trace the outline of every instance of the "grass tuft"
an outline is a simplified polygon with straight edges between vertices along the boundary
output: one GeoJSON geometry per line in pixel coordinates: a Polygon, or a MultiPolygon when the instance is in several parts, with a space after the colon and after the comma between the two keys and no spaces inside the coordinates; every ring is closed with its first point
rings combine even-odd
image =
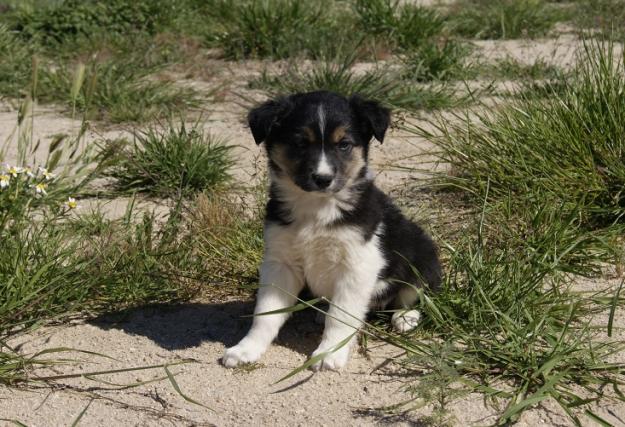
{"type": "Polygon", "coordinates": [[[327,2],[323,4],[315,2],[304,2],[292,0],[258,0],[246,1],[220,0],[214,2],[211,14],[217,28],[214,32],[216,44],[222,48],[225,56],[232,59],[237,59],[251,57],[279,59],[304,53],[323,38],[322,33],[334,30],[323,12],[327,2]]]}
{"type": "Polygon", "coordinates": [[[249,83],[252,88],[265,90],[271,96],[319,90],[327,90],[336,92],[345,96],[356,94],[372,99],[378,100],[391,107],[402,108],[410,110],[429,109],[434,109],[457,106],[465,101],[450,89],[442,85],[432,86],[422,85],[416,82],[405,79],[400,71],[387,68],[376,68],[361,72],[357,72],[353,69],[354,57],[345,57],[335,61],[322,61],[313,63],[311,68],[303,70],[295,65],[290,65],[282,75],[272,76],[265,72],[257,79],[249,83]]]}
{"type": "Polygon", "coordinates": [[[204,132],[197,122],[189,128],[184,122],[176,126],[171,119],[166,126],[151,126],[144,130],[135,131],[132,143],[124,140],[116,141],[104,149],[116,151],[119,161],[108,174],[116,179],[116,187],[122,192],[145,192],[160,195],[188,195],[193,192],[199,192],[204,190],[215,191],[224,186],[230,179],[229,170],[233,164],[231,154],[232,146],[227,145],[224,141],[204,132]]]}
{"type": "Polygon", "coordinates": [[[576,4],[577,8],[575,21],[584,28],[593,29],[598,29],[604,37],[608,37],[621,42],[625,39],[625,31],[622,26],[625,21],[625,1],[621,0],[581,0],[576,4]]]}
{"type": "Polygon", "coordinates": [[[452,31],[464,37],[483,39],[505,39],[544,36],[562,16],[553,6],[542,0],[464,0],[454,5],[450,20],[452,31]]]}
{"type": "Polygon", "coordinates": [[[557,83],[561,86],[548,97],[536,96],[526,92],[518,99],[492,113],[478,114],[478,121],[464,120],[439,126],[440,136],[429,135],[441,149],[441,159],[451,165],[454,174],[441,177],[445,185],[460,189],[475,200],[483,201],[487,190],[494,201],[515,200],[519,207],[540,206],[546,202],[563,204],[563,213],[579,210],[580,223],[589,229],[607,227],[621,223],[625,210],[625,169],[623,161],[625,134],[625,78],[623,73],[625,58],[620,54],[615,58],[615,47],[587,42],[579,65],[568,80],[557,83]]]}

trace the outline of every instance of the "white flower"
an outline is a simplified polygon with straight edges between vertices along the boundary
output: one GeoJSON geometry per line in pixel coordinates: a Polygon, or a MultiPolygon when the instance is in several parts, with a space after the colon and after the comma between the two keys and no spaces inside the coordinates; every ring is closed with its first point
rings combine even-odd
{"type": "Polygon", "coordinates": [[[24,168],[15,166],[15,167],[12,166],[8,167],[8,168],[7,172],[15,178],[16,177],[20,174],[24,172],[24,168]]]}
{"type": "Polygon", "coordinates": [[[78,205],[75,198],[71,197],[69,197],[65,204],[66,207],[71,210],[73,209],[77,209],[78,207],[78,205]]]}
{"type": "Polygon", "coordinates": [[[25,167],[23,171],[28,177],[33,178],[35,177],[35,175],[30,167],[25,167]]]}
{"type": "Polygon", "coordinates": [[[43,176],[46,180],[52,180],[55,176],[55,174],[50,173],[46,168],[40,167],[39,166],[39,170],[43,176]]]}
{"type": "Polygon", "coordinates": [[[35,188],[36,193],[39,194],[45,195],[47,194],[46,190],[47,186],[48,185],[44,183],[40,183],[34,186],[35,188]]]}
{"type": "Polygon", "coordinates": [[[10,176],[8,175],[0,175],[0,189],[2,189],[9,186],[10,182],[10,176]]]}

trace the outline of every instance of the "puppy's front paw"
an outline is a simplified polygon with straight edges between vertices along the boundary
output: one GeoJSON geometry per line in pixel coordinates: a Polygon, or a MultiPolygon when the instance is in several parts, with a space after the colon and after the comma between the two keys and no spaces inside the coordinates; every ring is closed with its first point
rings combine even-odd
{"type": "MultiPolygon", "coordinates": [[[[349,359],[350,351],[349,345],[346,345],[333,352],[329,353],[321,360],[312,365],[311,368],[313,371],[328,370],[338,371],[345,367],[349,359]]],[[[322,343],[313,353],[311,357],[314,357],[322,353],[328,352],[328,347],[322,343]]]]}
{"type": "Polygon", "coordinates": [[[252,343],[244,343],[242,342],[235,346],[227,349],[226,350],[222,358],[222,364],[229,369],[243,364],[256,362],[262,354],[262,351],[252,343]]]}
{"type": "Polygon", "coordinates": [[[396,332],[403,333],[407,332],[417,327],[421,318],[420,311],[412,309],[414,310],[404,310],[395,312],[392,317],[391,321],[393,328],[396,332]]]}

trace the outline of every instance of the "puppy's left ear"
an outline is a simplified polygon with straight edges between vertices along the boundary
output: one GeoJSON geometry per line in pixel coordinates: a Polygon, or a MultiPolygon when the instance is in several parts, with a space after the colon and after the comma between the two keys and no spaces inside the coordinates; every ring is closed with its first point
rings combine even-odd
{"type": "Polygon", "coordinates": [[[369,141],[373,135],[378,141],[383,142],[386,131],[390,124],[390,110],[382,106],[379,102],[375,101],[367,100],[358,95],[354,95],[349,99],[350,105],[358,119],[362,124],[365,138],[369,141]]]}
{"type": "Polygon", "coordinates": [[[289,99],[285,97],[281,97],[274,100],[268,101],[251,110],[248,115],[248,122],[256,144],[259,144],[266,140],[270,133],[273,127],[278,126],[281,118],[282,118],[290,111],[291,103],[289,99]]]}

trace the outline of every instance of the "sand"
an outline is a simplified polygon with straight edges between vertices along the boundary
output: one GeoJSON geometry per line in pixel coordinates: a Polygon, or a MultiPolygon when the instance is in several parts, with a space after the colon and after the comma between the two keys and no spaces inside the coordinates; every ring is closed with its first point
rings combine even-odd
{"type": "MultiPolygon", "coordinates": [[[[27,355],[48,348],[65,347],[105,354],[109,358],[77,353],[67,354],[76,361],[41,371],[39,375],[88,372],[173,363],[188,359],[194,361],[170,367],[183,393],[212,409],[185,401],[164,376],[163,368],[106,375],[98,378],[117,384],[127,384],[161,378],[155,382],[124,389],[85,378],[63,380],[19,389],[0,387],[0,418],[18,421],[30,426],[51,426],[70,425],[89,404],[80,422],[89,426],[109,426],[126,425],[149,426],[330,425],[355,426],[388,424],[424,426],[433,407],[428,406],[409,412],[386,413],[380,409],[411,398],[406,388],[417,379],[404,376],[401,367],[392,361],[402,355],[397,348],[371,341],[366,352],[356,352],[345,371],[315,373],[304,371],[285,381],[275,382],[303,363],[319,342],[321,329],[309,312],[297,313],[285,326],[276,342],[253,369],[225,369],[218,363],[225,347],[234,345],[246,332],[251,320],[243,316],[252,313],[253,301],[234,299],[216,302],[207,297],[175,307],[148,307],[90,320],[79,319],[63,325],[50,325],[13,339],[8,343],[27,355]]],[[[432,147],[425,141],[404,131],[392,130],[383,144],[374,143],[371,153],[378,184],[388,192],[418,184],[417,179],[425,176],[436,167],[430,154],[432,147]],[[416,157],[422,163],[423,173],[408,173],[395,166],[415,166],[416,157]]],[[[262,149],[255,145],[245,124],[246,109],[227,94],[222,103],[207,107],[203,117],[204,129],[237,145],[235,179],[248,184],[263,178],[264,163],[262,149]]],[[[567,66],[578,41],[566,35],[558,39],[475,43],[488,60],[511,56],[528,64],[539,57],[567,66]]],[[[76,131],[78,124],[53,107],[39,107],[34,130],[35,139],[41,140],[40,150],[35,154],[36,159],[44,158],[50,141],[55,134],[76,131]]],[[[456,425],[486,425],[494,422],[496,411],[484,405],[481,395],[468,395],[450,407],[456,425]]],[[[517,424],[525,426],[572,424],[558,408],[549,402],[525,412],[517,424]]],[[[110,201],[81,200],[85,209],[92,205],[103,204],[109,217],[121,216],[129,200],[121,198],[110,201]]],[[[9,104],[0,108],[0,142],[10,136],[17,113],[9,104]]],[[[625,424],[625,408],[608,402],[597,411],[613,424],[625,424]]],[[[234,70],[226,69],[234,78],[234,86],[258,70],[260,65],[241,64],[234,70]]],[[[87,143],[103,137],[112,138],[125,133],[124,129],[93,129],[86,137],[87,143]]],[[[153,201],[141,200],[143,209],[163,208],[153,201]]],[[[601,287],[611,283],[606,279],[588,285],[601,287]]],[[[15,162],[15,151],[9,151],[6,162],[15,162]]],[[[249,95],[260,100],[258,93],[249,95]]],[[[617,323],[625,324],[620,315],[617,323]]]]}

